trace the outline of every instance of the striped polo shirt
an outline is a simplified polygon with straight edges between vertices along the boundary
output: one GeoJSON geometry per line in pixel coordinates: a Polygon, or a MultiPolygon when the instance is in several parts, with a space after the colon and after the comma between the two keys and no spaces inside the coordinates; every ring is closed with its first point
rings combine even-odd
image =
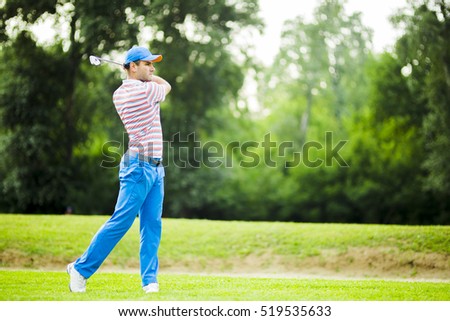
{"type": "Polygon", "coordinates": [[[163,86],[153,82],[143,82],[139,80],[129,79],[125,79],[120,87],[113,93],[113,102],[128,134],[129,138],[128,150],[155,158],[162,158],[163,150],[163,141],[161,124],[160,119],[160,102],[164,101],[165,97],[165,91],[163,86]]]}

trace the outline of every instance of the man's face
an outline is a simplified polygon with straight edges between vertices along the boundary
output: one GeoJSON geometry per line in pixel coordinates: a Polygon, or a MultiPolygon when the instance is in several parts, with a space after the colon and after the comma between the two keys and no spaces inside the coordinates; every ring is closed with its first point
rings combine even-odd
{"type": "Polygon", "coordinates": [[[150,81],[152,80],[152,76],[155,70],[155,69],[152,62],[148,61],[141,61],[136,64],[137,63],[131,63],[135,66],[132,66],[134,73],[134,78],[143,81],[150,81]]]}

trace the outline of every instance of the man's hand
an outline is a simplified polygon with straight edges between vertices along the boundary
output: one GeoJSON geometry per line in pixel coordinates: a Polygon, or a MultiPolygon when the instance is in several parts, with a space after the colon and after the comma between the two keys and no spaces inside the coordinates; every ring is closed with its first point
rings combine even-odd
{"type": "Polygon", "coordinates": [[[167,81],[160,77],[155,75],[152,75],[151,81],[155,82],[156,83],[164,86],[165,90],[165,95],[167,95],[171,90],[171,86],[167,81]]]}

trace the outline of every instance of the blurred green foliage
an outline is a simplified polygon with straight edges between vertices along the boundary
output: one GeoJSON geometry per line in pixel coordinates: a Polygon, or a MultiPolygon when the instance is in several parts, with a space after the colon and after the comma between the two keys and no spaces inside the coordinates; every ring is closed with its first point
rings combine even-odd
{"type": "Polygon", "coordinates": [[[279,52],[273,65],[268,67],[250,57],[249,45],[233,41],[236,37],[261,31],[257,1],[133,1],[88,1],[66,2],[42,0],[31,3],[7,0],[0,10],[0,55],[4,63],[0,67],[0,212],[61,213],[69,205],[78,213],[112,213],[117,192],[117,156],[125,150],[126,137],[111,100],[111,94],[120,84],[122,75],[114,68],[89,66],[87,55],[117,55],[139,42],[165,58],[157,67],[157,72],[171,83],[174,90],[161,107],[165,141],[166,187],[165,216],[173,217],[247,220],[421,224],[450,224],[450,218],[450,29],[449,7],[444,0],[408,1],[408,10],[396,12],[391,21],[403,31],[393,50],[375,54],[371,50],[372,31],[363,24],[359,13],[346,14],[344,1],[324,0],[319,2],[310,21],[299,17],[285,22],[279,52]],[[39,45],[31,31],[32,24],[53,17],[69,31],[58,33],[53,44],[39,45]],[[254,77],[258,86],[256,107],[243,95],[246,77],[254,77]],[[99,166],[107,158],[109,166],[99,166]]]}

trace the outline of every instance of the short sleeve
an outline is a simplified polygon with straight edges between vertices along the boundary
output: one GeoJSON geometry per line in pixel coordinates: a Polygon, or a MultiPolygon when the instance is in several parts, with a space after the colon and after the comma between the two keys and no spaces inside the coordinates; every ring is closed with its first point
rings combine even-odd
{"type": "Polygon", "coordinates": [[[156,104],[164,101],[165,99],[165,90],[163,85],[158,84],[154,82],[147,82],[147,87],[148,85],[147,91],[150,104],[156,104]]]}

